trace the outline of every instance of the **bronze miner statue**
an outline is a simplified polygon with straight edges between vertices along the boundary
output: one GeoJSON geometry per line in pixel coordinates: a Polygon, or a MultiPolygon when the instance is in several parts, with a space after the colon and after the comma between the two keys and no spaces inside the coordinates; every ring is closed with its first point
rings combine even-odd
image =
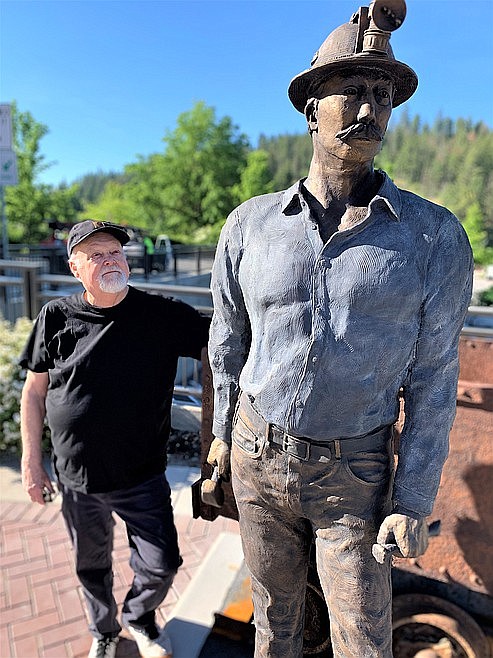
{"type": "Polygon", "coordinates": [[[214,309],[209,348],[215,390],[214,437],[207,460],[225,477],[231,469],[246,563],[251,574],[256,632],[255,658],[299,658],[302,654],[305,591],[310,547],[315,540],[318,573],[329,611],[332,648],[335,658],[392,658],[390,556],[384,556],[387,543],[395,543],[403,557],[419,556],[426,550],[428,538],[427,517],[432,510],[448,448],[448,436],[455,415],[459,335],[471,296],[473,263],[468,239],[457,218],[446,209],[397,187],[384,171],[374,170],[374,158],[380,150],[392,109],[409,99],[418,86],[413,69],[395,58],[389,43],[390,34],[403,23],[406,9],[403,1],[375,0],[327,37],[309,67],[290,82],[288,96],[297,110],[304,113],[314,149],[308,175],[286,190],[250,199],[231,212],[221,234],[212,279],[214,309]],[[405,403],[405,419],[394,470],[393,425],[398,417],[400,392],[405,403]]]}

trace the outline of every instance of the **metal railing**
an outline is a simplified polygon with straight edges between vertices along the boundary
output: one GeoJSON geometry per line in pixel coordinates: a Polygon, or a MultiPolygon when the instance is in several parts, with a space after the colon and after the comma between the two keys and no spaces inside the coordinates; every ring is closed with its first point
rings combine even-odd
{"type": "Polygon", "coordinates": [[[466,323],[461,332],[463,336],[480,337],[493,338],[493,307],[489,306],[475,306],[473,305],[469,307],[466,319],[466,323]]]}
{"type": "MultiPolygon", "coordinates": [[[[52,299],[72,294],[78,290],[82,290],[80,282],[71,275],[48,274],[46,264],[40,261],[0,260],[0,315],[13,323],[19,316],[35,319],[44,303],[52,299]]],[[[172,296],[188,303],[201,312],[208,315],[212,314],[212,300],[209,287],[192,286],[143,281],[131,275],[130,282],[135,288],[167,296],[172,296]]],[[[201,376],[201,364],[192,358],[180,357],[174,390],[175,394],[193,402],[202,398],[201,376]]]]}
{"type": "MultiPolygon", "coordinates": [[[[169,271],[176,277],[187,273],[191,273],[199,275],[211,268],[216,249],[214,245],[196,245],[174,244],[164,255],[160,249],[156,251],[157,260],[160,264],[159,271],[169,271]]],[[[9,247],[9,259],[14,260],[41,262],[46,263],[50,274],[69,275],[70,271],[67,262],[66,246],[51,244],[42,245],[12,244],[9,247]]],[[[131,269],[136,268],[148,279],[152,265],[152,260],[147,261],[143,256],[145,252],[141,242],[136,248],[142,247],[142,251],[136,257],[131,251],[127,256],[131,269]]]]}
{"type": "MultiPolygon", "coordinates": [[[[21,316],[34,319],[45,302],[51,299],[71,294],[82,287],[80,282],[71,275],[55,274],[48,274],[44,263],[39,261],[9,260],[0,259],[0,311],[4,318],[12,322],[21,316]]],[[[166,295],[171,295],[183,300],[204,313],[212,313],[212,301],[209,287],[182,285],[145,281],[131,275],[130,282],[134,287],[151,292],[166,295]]]]}

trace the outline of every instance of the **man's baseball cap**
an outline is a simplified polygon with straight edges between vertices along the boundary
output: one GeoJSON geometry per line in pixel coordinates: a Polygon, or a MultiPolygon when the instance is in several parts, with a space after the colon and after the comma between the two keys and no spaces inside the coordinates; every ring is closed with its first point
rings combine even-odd
{"type": "Polygon", "coordinates": [[[120,226],[109,222],[90,220],[85,220],[76,224],[71,229],[67,241],[67,251],[69,258],[74,247],[90,236],[98,232],[105,232],[110,234],[118,240],[123,245],[127,243],[130,238],[126,230],[120,226]]]}

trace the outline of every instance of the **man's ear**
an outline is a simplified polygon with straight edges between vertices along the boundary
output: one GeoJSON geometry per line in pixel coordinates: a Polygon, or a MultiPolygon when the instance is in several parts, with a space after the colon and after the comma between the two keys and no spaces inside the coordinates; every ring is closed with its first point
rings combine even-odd
{"type": "Polygon", "coordinates": [[[308,131],[310,135],[318,130],[318,111],[319,99],[315,98],[309,98],[305,107],[305,116],[307,121],[308,131]]]}
{"type": "Polygon", "coordinates": [[[71,256],[68,261],[68,264],[71,272],[74,277],[79,279],[80,277],[79,273],[78,273],[76,261],[71,256]]]}

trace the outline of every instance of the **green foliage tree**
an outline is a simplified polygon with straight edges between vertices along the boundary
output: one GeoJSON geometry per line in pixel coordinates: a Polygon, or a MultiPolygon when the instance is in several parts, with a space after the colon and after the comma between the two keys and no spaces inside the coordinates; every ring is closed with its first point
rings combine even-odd
{"type": "MultiPolygon", "coordinates": [[[[214,109],[198,101],[191,110],[178,116],[176,128],[164,136],[165,152],[153,154],[125,167],[126,182],[118,188],[111,184],[95,204],[88,206],[86,210],[94,216],[102,219],[119,216],[119,220],[146,229],[152,233],[167,233],[174,239],[190,243],[201,243],[214,241],[226,217],[236,204],[238,186],[241,182],[241,175],[247,164],[249,147],[246,137],[240,133],[229,116],[217,120],[214,109]]],[[[259,175],[265,179],[264,173],[259,168],[259,175]]],[[[263,189],[259,183],[256,189],[263,189]]]]}
{"type": "Polygon", "coordinates": [[[86,174],[75,181],[77,188],[77,196],[81,205],[83,205],[96,202],[105,189],[106,185],[112,182],[120,183],[120,184],[125,182],[125,177],[122,173],[110,172],[106,173],[100,170],[95,173],[86,174]]]}
{"type": "Polygon", "coordinates": [[[480,293],[478,301],[479,305],[486,306],[493,306],[493,286],[485,290],[480,293]]]}
{"type": "Polygon", "coordinates": [[[128,185],[120,183],[115,180],[111,180],[106,182],[98,199],[93,203],[86,203],[83,211],[80,215],[80,219],[91,218],[103,221],[110,221],[124,225],[130,225],[140,227],[145,227],[145,222],[142,223],[141,217],[146,215],[144,202],[140,206],[129,192],[128,185]]]}
{"type": "Polygon", "coordinates": [[[301,134],[297,135],[281,135],[277,137],[268,137],[261,135],[259,141],[259,148],[265,151],[269,154],[269,167],[272,179],[272,185],[274,190],[280,190],[285,189],[291,185],[300,178],[307,175],[312,153],[312,149],[311,140],[308,134],[301,134]]]}
{"type": "Polygon", "coordinates": [[[474,202],[467,210],[463,225],[471,244],[476,263],[483,265],[493,262],[493,247],[489,247],[487,243],[488,235],[484,223],[484,219],[479,202],[474,202]]]}
{"type": "MultiPolygon", "coordinates": [[[[257,151],[252,151],[245,137],[227,116],[217,120],[214,109],[200,101],[191,110],[180,115],[175,129],[164,136],[164,152],[152,154],[126,166],[123,173],[89,174],[72,187],[61,186],[56,189],[36,183],[37,176],[48,166],[40,150],[40,141],[48,130],[28,113],[20,113],[14,104],[14,143],[19,159],[19,185],[7,189],[6,199],[10,238],[15,241],[34,242],[48,235],[48,220],[73,221],[87,217],[106,219],[141,228],[152,234],[168,233],[173,239],[191,243],[214,242],[226,217],[235,205],[252,196],[285,188],[307,174],[312,154],[311,141],[307,134],[260,137],[257,151]]],[[[470,234],[477,264],[490,264],[493,245],[493,132],[484,124],[462,119],[454,121],[439,115],[431,127],[404,111],[397,124],[389,130],[375,164],[386,171],[399,185],[450,208],[466,226],[470,234]]]]}
{"type": "Polygon", "coordinates": [[[75,221],[81,208],[76,195],[76,188],[62,187],[56,190],[50,186],[37,183],[38,176],[49,166],[40,150],[40,142],[48,131],[47,126],[36,121],[29,112],[19,112],[16,103],[12,103],[13,146],[17,156],[19,185],[7,187],[5,195],[6,215],[8,224],[9,238],[12,242],[34,243],[46,238],[50,232],[48,224],[50,220],[75,221]]]}
{"type": "Polygon", "coordinates": [[[234,188],[237,204],[241,203],[253,197],[272,192],[274,188],[269,169],[269,155],[265,150],[258,149],[248,153],[246,167],[241,171],[240,181],[234,188]]]}
{"type": "Polygon", "coordinates": [[[216,121],[214,109],[199,101],[190,112],[183,113],[178,117],[176,130],[167,133],[164,139],[166,149],[158,166],[162,189],[163,217],[169,233],[178,239],[185,241],[209,241],[235,205],[233,187],[239,183],[242,169],[246,166],[248,143],[245,136],[239,132],[229,116],[216,121]]]}
{"type": "Polygon", "coordinates": [[[377,157],[375,164],[385,170],[400,185],[447,207],[458,216],[468,232],[473,248],[475,262],[479,264],[493,263],[493,133],[482,122],[475,124],[465,119],[451,120],[439,116],[431,128],[411,119],[404,113],[396,127],[387,133],[382,151],[377,157]]]}

